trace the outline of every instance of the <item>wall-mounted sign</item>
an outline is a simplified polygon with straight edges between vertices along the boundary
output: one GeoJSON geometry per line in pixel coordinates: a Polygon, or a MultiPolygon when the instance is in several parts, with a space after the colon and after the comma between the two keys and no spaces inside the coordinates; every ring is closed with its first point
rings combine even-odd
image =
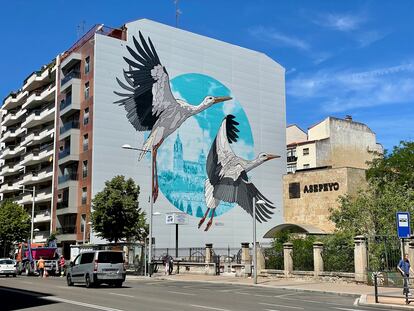
{"type": "Polygon", "coordinates": [[[316,184],[310,185],[305,185],[304,188],[303,192],[306,193],[326,192],[327,191],[338,191],[339,189],[339,183],[337,182],[333,182],[331,183],[316,184]]]}
{"type": "Polygon", "coordinates": [[[397,229],[398,237],[401,238],[406,238],[410,237],[410,213],[408,212],[398,212],[396,213],[397,223],[397,229]]]}
{"type": "Polygon", "coordinates": [[[184,213],[176,212],[166,213],[166,223],[167,225],[171,225],[175,224],[182,225],[188,224],[188,214],[184,213]]]}

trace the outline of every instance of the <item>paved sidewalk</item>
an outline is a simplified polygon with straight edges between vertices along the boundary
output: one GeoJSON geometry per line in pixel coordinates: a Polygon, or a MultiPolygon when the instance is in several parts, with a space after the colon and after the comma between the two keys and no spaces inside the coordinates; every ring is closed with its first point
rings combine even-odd
{"type": "MultiPolygon", "coordinates": [[[[379,288],[379,295],[386,295],[397,296],[396,298],[386,297],[379,297],[379,304],[375,304],[374,291],[374,287],[363,284],[349,283],[341,281],[331,282],[309,279],[310,280],[259,277],[257,286],[283,289],[299,291],[307,291],[329,293],[339,295],[353,296],[358,299],[358,304],[362,306],[373,306],[389,310],[414,310],[414,306],[405,304],[405,298],[401,295],[402,289],[394,288],[379,288]]],[[[153,279],[189,282],[204,282],[239,285],[254,286],[252,278],[242,278],[231,276],[219,276],[188,274],[184,274],[165,276],[158,274],[153,276],[153,279]]],[[[132,276],[128,275],[127,278],[129,280],[146,278],[142,277],[132,276]]]]}

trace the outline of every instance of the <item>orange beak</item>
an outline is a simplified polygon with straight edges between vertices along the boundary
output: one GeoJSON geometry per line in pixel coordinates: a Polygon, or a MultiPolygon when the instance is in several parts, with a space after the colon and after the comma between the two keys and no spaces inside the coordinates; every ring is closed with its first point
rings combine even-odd
{"type": "Polygon", "coordinates": [[[280,156],[279,155],[269,154],[268,155],[266,161],[273,159],[280,158],[280,156]]]}
{"type": "Polygon", "coordinates": [[[214,102],[215,103],[217,103],[230,100],[232,99],[232,97],[226,96],[218,96],[220,97],[215,97],[214,102]]]}

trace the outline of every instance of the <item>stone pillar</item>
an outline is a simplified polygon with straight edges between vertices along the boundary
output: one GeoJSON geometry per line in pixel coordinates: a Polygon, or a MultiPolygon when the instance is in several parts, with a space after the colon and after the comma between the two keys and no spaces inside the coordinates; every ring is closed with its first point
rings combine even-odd
{"type": "Polygon", "coordinates": [[[322,254],[323,248],[323,243],[321,242],[314,242],[313,245],[313,249],[314,269],[314,276],[316,277],[320,275],[321,274],[319,273],[324,271],[324,266],[322,254]]]}
{"type": "Polygon", "coordinates": [[[205,247],[205,263],[212,263],[213,261],[212,250],[213,244],[211,243],[207,243],[205,247]]]}
{"type": "Polygon", "coordinates": [[[265,258],[263,250],[258,242],[257,243],[257,270],[258,276],[261,272],[261,271],[265,269],[265,258]]]}
{"type": "Polygon", "coordinates": [[[356,236],[354,239],[354,257],[355,277],[355,281],[360,282],[367,282],[367,238],[361,235],[360,236],[356,236]]]}
{"type": "Polygon", "coordinates": [[[414,261],[414,235],[413,235],[407,240],[409,240],[409,244],[408,251],[409,259],[410,263],[413,263],[414,261]]]}
{"type": "Polygon", "coordinates": [[[249,244],[248,242],[246,243],[241,243],[242,250],[241,253],[241,264],[248,265],[246,264],[251,264],[251,257],[249,248],[249,244]]]}
{"type": "Polygon", "coordinates": [[[293,269],[293,244],[289,242],[283,244],[283,248],[284,264],[284,271],[285,277],[288,277],[292,275],[293,269]]]}

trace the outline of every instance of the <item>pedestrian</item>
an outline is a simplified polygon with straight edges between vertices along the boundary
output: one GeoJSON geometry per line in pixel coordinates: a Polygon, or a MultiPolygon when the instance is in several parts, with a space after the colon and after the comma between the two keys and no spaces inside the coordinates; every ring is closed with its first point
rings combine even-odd
{"type": "Polygon", "coordinates": [[[43,260],[43,256],[42,258],[41,256],[37,263],[37,267],[39,271],[39,277],[44,277],[44,275],[45,261],[43,260]]]}
{"type": "Polygon", "coordinates": [[[164,273],[165,271],[165,275],[168,275],[169,271],[169,256],[167,255],[166,254],[163,258],[163,262],[165,270],[164,273]]]}
{"type": "Polygon", "coordinates": [[[60,277],[63,277],[65,274],[65,265],[66,263],[63,255],[61,255],[59,261],[59,265],[60,277]]]}
{"type": "Polygon", "coordinates": [[[410,265],[409,258],[408,254],[405,254],[403,259],[401,259],[397,267],[398,271],[399,270],[403,277],[403,295],[412,296],[409,286],[409,278],[410,270],[414,273],[410,265]]]}
{"type": "Polygon", "coordinates": [[[172,256],[168,256],[169,265],[169,269],[168,274],[170,275],[172,274],[174,265],[173,258],[172,256]]]}

